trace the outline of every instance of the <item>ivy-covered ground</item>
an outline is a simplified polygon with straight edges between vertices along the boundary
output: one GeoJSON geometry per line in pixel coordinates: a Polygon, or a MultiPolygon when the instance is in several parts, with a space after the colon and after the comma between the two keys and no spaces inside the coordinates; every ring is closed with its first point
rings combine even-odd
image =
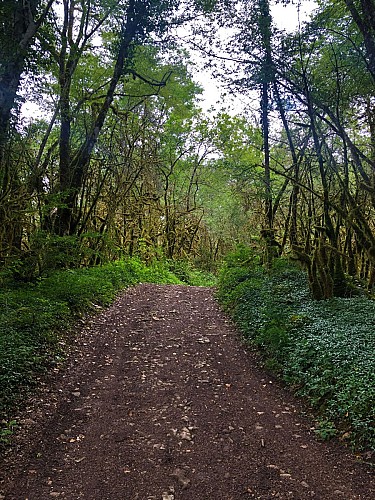
{"type": "Polygon", "coordinates": [[[13,280],[11,276],[4,274],[0,277],[0,391],[0,443],[5,442],[16,424],[9,417],[13,412],[15,404],[37,383],[41,374],[53,368],[64,357],[72,325],[86,313],[96,311],[112,302],[119,290],[138,283],[181,284],[205,285],[212,284],[212,276],[193,269],[186,262],[174,262],[156,261],[147,266],[135,257],[97,267],[85,269],[63,270],[42,278],[33,283],[20,283],[13,280]]]}
{"type": "Polygon", "coordinates": [[[358,449],[375,451],[375,357],[375,302],[365,297],[337,298],[325,301],[312,301],[305,273],[284,260],[275,261],[272,272],[266,272],[248,250],[243,249],[228,257],[219,277],[218,298],[237,323],[247,340],[259,347],[264,353],[266,366],[276,372],[302,396],[306,397],[317,411],[318,417],[316,431],[321,438],[326,439],[336,436],[358,449]]]}

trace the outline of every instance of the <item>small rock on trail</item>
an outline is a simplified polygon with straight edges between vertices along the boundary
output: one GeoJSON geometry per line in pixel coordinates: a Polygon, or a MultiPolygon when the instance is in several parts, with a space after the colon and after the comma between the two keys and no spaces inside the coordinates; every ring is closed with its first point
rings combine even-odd
{"type": "Polygon", "coordinates": [[[53,498],[100,500],[186,500],[299,499],[374,499],[375,491],[371,470],[335,443],[321,443],[316,440],[306,419],[300,416],[299,403],[283,388],[257,365],[256,356],[244,348],[238,334],[216,303],[211,289],[170,285],[140,285],[124,293],[113,306],[97,315],[78,337],[79,347],[73,352],[67,366],[56,378],[52,386],[27,410],[29,423],[17,438],[13,449],[1,464],[0,498],[11,500],[41,500],[53,498]]]}

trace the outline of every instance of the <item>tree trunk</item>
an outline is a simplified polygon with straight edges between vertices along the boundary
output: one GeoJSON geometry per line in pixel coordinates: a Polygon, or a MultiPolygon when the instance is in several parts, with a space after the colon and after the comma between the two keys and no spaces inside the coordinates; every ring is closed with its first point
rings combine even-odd
{"type": "MultiPolygon", "coordinates": [[[[69,159],[68,165],[65,158],[60,157],[61,163],[60,179],[69,180],[69,185],[63,185],[65,193],[63,193],[64,206],[59,211],[57,217],[57,227],[60,235],[75,233],[79,222],[75,216],[76,201],[80,191],[94,149],[113,100],[116,88],[123,73],[126,62],[131,56],[131,47],[134,41],[141,32],[142,34],[142,28],[147,21],[146,17],[147,13],[144,9],[140,8],[141,1],[137,0],[130,0],[127,10],[126,19],[122,34],[121,40],[113,73],[106,96],[93,125],[84,142],[75,155],[69,159]]],[[[65,125],[65,131],[62,130],[62,139],[65,140],[65,134],[70,134],[70,125],[69,118],[66,116],[65,125]]],[[[67,145],[63,143],[68,155],[71,155],[67,145]]]]}
{"type": "Polygon", "coordinates": [[[361,12],[357,8],[353,1],[354,0],[344,0],[347,7],[353,19],[357,25],[363,37],[366,50],[368,71],[371,73],[373,79],[375,80],[375,0],[360,0],[361,12]]]}
{"type": "Polygon", "coordinates": [[[264,168],[265,204],[265,225],[267,230],[272,230],[273,226],[272,192],[271,188],[269,130],[269,99],[270,83],[273,78],[273,68],[271,50],[271,19],[268,0],[259,0],[260,16],[260,21],[259,21],[262,38],[263,52],[264,50],[261,72],[261,121],[263,138],[264,168]]]}
{"type": "Polygon", "coordinates": [[[11,116],[11,111],[14,107],[15,103],[16,94],[19,87],[22,73],[24,69],[25,61],[29,46],[37,30],[45,18],[53,3],[53,0],[49,0],[44,10],[38,20],[35,20],[36,12],[42,0],[4,0],[0,8],[1,21],[0,22],[0,170],[1,180],[0,185],[3,184],[4,176],[2,168],[8,136],[8,132],[11,116]]]}

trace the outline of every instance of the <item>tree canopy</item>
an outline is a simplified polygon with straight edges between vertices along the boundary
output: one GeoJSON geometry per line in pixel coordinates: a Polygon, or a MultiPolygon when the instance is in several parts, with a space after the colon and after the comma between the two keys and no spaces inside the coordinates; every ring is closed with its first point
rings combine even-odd
{"type": "Polygon", "coordinates": [[[276,255],[285,254],[307,268],[313,295],[317,298],[352,294],[356,282],[371,290],[375,284],[375,93],[375,5],[373,0],[332,0],[320,3],[309,21],[290,34],[276,29],[268,0],[93,0],[31,1],[1,3],[0,29],[0,264],[19,279],[33,279],[54,268],[89,265],[136,253],[148,260],[162,255],[170,259],[189,259],[211,268],[239,242],[255,247],[269,267],[276,255]],[[201,88],[194,81],[194,66],[188,57],[190,51],[198,49],[203,66],[210,68],[224,90],[236,98],[246,97],[255,104],[255,112],[235,114],[224,109],[205,114],[200,107],[201,88]],[[42,117],[25,117],[20,111],[25,100],[38,104],[42,117]]]}

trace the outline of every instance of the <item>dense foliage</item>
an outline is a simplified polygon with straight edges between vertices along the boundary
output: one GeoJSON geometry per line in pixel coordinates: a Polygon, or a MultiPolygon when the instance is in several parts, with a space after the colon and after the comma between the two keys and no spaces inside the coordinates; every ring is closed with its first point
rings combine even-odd
{"type": "Polygon", "coordinates": [[[92,265],[134,254],[149,259],[163,255],[170,259],[189,259],[212,269],[236,241],[255,241],[268,264],[280,253],[291,254],[307,268],[311,291],[316,299],[351,295],[350,281],[359,279],[371,290],[375,285],[374,173],[375,169],[374,67],[375,51],[373,0],[319,2],[310,21],[289,34],[275,28],[270,0],[169,0],[144,2],[140,0],[96,0],[89,3],[82,0],[3,2],[1,9],[0,38],[0,266],[12,269],[16,279],[32,280],[51,269],[92,265]],[[199,107],[200,89],[194,82],[187,48],[200,51],[202,60],[236,98],[249,96],[253,113],[231,116],[223,110],[208,118],[199,107]],[[41,118],[24,117],[20,110],[23,101],[40,105],[41,118]]]}
{"type": "Polygon", "coordinates": [[[268,272],[259,263],[252,253],[244,249],[228,257],[220,273],[218,293],[219,299],[238,324],[246,339],[261,349],[265,355],[267,367],[275,371],[301,395],[307,397],[312,406],[318,411],[317,433],[325,439],[336,435],[360,449],[375,448],[375,409],[373,403],[375,399],[375,361],[373,355],[375,351],[374,327],[375,303],[364,297],[346,298],[333,298],[328,301],[313,301],[309,291],[306,273],[284,260],[275,261],[272,271],[268,272]]]}

